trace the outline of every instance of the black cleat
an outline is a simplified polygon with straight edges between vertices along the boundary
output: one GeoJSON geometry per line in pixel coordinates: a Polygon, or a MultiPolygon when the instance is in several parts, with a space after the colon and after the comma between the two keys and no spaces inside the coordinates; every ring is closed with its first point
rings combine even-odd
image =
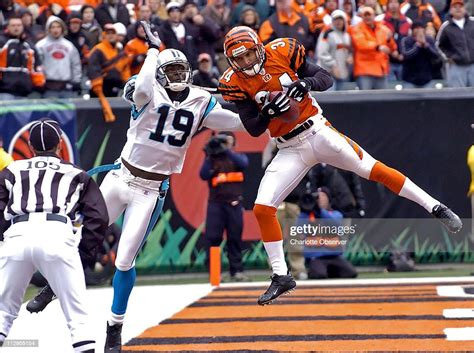
{"type": "Polygon", "coordinates": [[[432,211],[432,215],[437,218],[445,225],[449,232],[456,233],[460,231],[462,227],[462,222],[460,218],[450,209],[446,206],[442,204],[439,204],[434,207],[432,211]]]}
{"type": "Polygon", "coordinates": [[[271,303],[281,295],[287,293],[291,291],[296,287],[296,283],[293,278],[291,274],[281,275],[273,274],[271,277],[272,282],[266,292],[259,297],[257,303],[260,305],[266,305],[271,303]]]}
{"type": "Polygon", "coordinates": [[[37,313],[43,311],[49,303],[53,300],[57,298],[55,294],[49,285],[48,283],[47,285],[40,290],[34,298],[29,301],[26,307],[27,310],[31,313],[37,313]]]}
{"type": "Polygon", "coordinates": [[[118,324],[111,326],[107,322],[107,333],[105,347],[105,352],[108,353],[120,353],[122,345],[121,344],[121,340],[122,324],[118,324]]]}

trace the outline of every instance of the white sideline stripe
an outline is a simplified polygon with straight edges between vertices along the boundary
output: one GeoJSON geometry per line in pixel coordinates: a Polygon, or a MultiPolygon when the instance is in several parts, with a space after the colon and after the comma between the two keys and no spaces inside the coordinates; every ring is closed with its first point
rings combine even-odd
{"type": "Polygon", "coordinates": [[[469,294],[465,293],[463,287],[458,285],[453,285],[451,286],[437,286],[437,294],[442,297],[469,297],[474,298],[474,294],[469,294]]]}
{"type": "Polygon", "coordinates": [[[444,309],[443,312],[443,316],[446,318],[457,318],[461,319],[466,318],[474,318],[474,309],[464,308],[466,309],[444,309]]]}
{"type": "Polygon", "coordinates": [[[448,328],[444,329],[444,332],[448,341],[474,341],[474,327],[466,327],[464,328],[448,328]]]}
{"type": "MultiPolygon", "coordinates": [[[[133,289],[128,306],[122,335],[123,343],[139,335],[147,329],[170,317],[192,303],[211,292],[212,288],[209,284],[193,284],[188,285],[137,286],[133,289]]],[[[39,339],[39,348],[28,348],[27,353],[73,353],[70,334],[58,300],[54,300],[41,314],[31,314],[26,311],[26,304],[22,305],[18,318],[14,323],[7,339],[39,339]]],[[[106,322],[109,316],[113,294],[112,288],[91,289],[87,290],[86,303],[89,313],[90,328],[92,333],[92,339],[96,340],[96,352],[102,352],[105,341],[106,322]]],[[[0,353],[18,353],[26,351],[15,347],[1,347],[0,353]]]]}
{"type": "MultiPolygon", "coordinates": [[[[296,281],[298,286],[328,286],[351,285],[366,285],[389,284],[429,284],[452,283],[474,283],[474,276],[466,276],[464,277],[432,277],[410,278],[394,278],[372,279],[345,279],[323,280],[316,280],[296,281]]],[[[246,287],[269,286],[270,280],[263,282],[250,282],[228,283],[221,284],[220,287],[224,288],[241,287],[246,287]]]]}

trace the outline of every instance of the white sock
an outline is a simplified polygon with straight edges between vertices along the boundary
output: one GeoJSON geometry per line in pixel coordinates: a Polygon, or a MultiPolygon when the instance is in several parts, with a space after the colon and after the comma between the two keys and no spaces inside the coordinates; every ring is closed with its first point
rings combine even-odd
{"type": "Polygon", "coordinates": [[[432,197],[408,178],[406,178],[403,186],[399,194],[399,195],[415,202],[426,209],[430,214],[432,211],[434,206],[438,205],[440,202],[432,197]]]}
{"type": "Polygon", "coordinates": [[[270,242],[264,242],[264,246],[268,256],[272,267],[273,273],[279,275],[287,275],[288,271],[287,265],[285,261],[283,246],[283,240],[278,241],[270,242]]]}
{"type": "Polygon", "coordinates": [[[113,326],[119,324],[123,324],[125,316],[125,314],[119,315],[112,312],[111,312],[109,320],[108,319],[109,326],[113,326]]]}

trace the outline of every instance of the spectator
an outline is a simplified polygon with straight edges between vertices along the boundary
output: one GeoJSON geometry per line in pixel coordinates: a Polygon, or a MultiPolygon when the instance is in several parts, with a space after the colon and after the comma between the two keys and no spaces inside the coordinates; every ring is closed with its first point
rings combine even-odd
{"type": "Polygon", "coordinates": [[[45,79],[44,75],[41,71],[41,61],[37,52],[34,46],[26,41],[24,31],[22,19],[13,17],[8,20],[7,28],[5,32],[6,36],[0,40],[0,100],[5,100],[14,99],[18,97],[25,97],[32,92],[36,88],[41,88],[44,84],[45,79]]]}
{"type": "Polygon", "coordinates": [[[220,33],[220,27],[210,19],[200,14],[196,3],[192,0],[186,0],[182,8],[183,13],[183,17],[182,21],[189,30],[190,35],[195,39],[197,47],[201,53],[204,52],[208,53],[214,61],[215,56],[214,43],[218,40],[220,35],[223,37],[223,33],[220,33]]]}
{"type": "Polygon", "coordinates": [[[345,218],[359,218],[365,216],[366,203],[364,195],[362,191],[360,177],[354,173],[347,171],[338,169],[327,164],[321,163],[311,169],[308,173],[307,177],[312,187],[312,191],[319,187],[325,186],[331,191],[331,204],[333,208],[341,212],[345,218]]]}
{"type": "MultiPolygon", "coordinates": [[[[400,13],[400,5],[399,0],[388,0],[386,13],[376,17],[376,21],[381,21],[392,33],[398,48],[400,48],[402,39],[410,34],[411,21],[405,16],[400,13]]],[[[402,67],[403,55],[390,55],[390,70],[388,78],[389,81],[400,81],[402,78],[402,67]]]]}
{"type": "Polygon", "coordinates": [[[307,17],[309,21],[310,25],[310,32],[314,32],[316,28],[316,24],[314,21],[318,8],[318,5],[311,0],[294,0],[292,4],[293,9],[300,15],[303,15],[307,17]]]}
{"type": "Polygon", "coordinates": [[[220,31],[218,40],[214,41],[214,50],[216,55],[215,62],[218,68],[220,73],[222,73],[228,68],[228,64],[223,51],[223,45],[224,37],[230,28],[230,10],[225,4],[225,0],[215,0],[208,4],[201,12],[204,17],[208,18],[218,26],[220,31]]]}
{"type": "Polygon", "coordinates": [[[198,70],[193,71],[193,82],[195,85],[203,87],[216,88],[218,87],[219,76],[213,71],[212,60],[208,53],[201,53],[198,58],[198,70]]]}
{"type": "Polygon", "coordinates": [[[404,15],[412,20],[412,22],[416,20],[420,20],[426,24],[432,23],[437,31],[441,25],[441,21],[433,6],[426,0],[408,0],[403,3],[400,7],[400,12],[404,15]]]}
{"type": "Polygon", "coordinates": [[[166,6],[162,0],[149,0],[148,3],[152,12],[151,23],[158,27],[164,21],[168,19],[168,14],[166,10],[166,6]]]}
{"type": "Polygon", "coordinates": [[[106,98],[109,97],[118,96],[126,81],[130,76],[130,72],[129,59],[125,53],[117,48],[117,39],[115,27],[110,23],[104,26],[103,40],[91,50],[88,67],[88,76],[91,80],[92,95],[99,98],[104,114],[104,118],[106,122],[111,122],[115,121],[115,117],[106,98]]]}
{"type": "Polygon", "coordinates": [[[117,41],[117,48],[122,49],[123,49],[127,41],[127,28],[121,22],[117,22],[113,24],[114,28],[115,28],[117,41]]]}
{"type": "Polygon", "coordinates": [[[86,36],[90,44],[91,48],[98,44],[101,38],[101,28],[99,24],[95,18],[95,11],[93,7],[88,5],[84,5],[81,9],[82,23],[82,27],[84,35],[86,36]]]}
{"type": "Polygon", "coordinates": [[[403,66],[403,80],[407,83],[403,85],[407,88],[418,88],[431,87],[430,83],[432,80],[432,65],[433,59],[437,59],[439,55],[436,48],[434,39],[425,35],[425,24],[421,21],[415,21],[412,26],[412,36],[404,38],[401,43],[401,52],[404,57],[403,66]]]}
{"type": "Polygon", "coordinates": [[[127,41],[131,40],[136,37],[136,28],[135,24],[140,22],[141,21],[149,22],[151,25],[153,29],[157,29],[160,25],[162,21],[155,17],[154,21],[152,21],[152,12],[150,6],[146,5],[141,5],[139,8],[138,13],[137,20],[133,23],[128,26],[127,31],[127,41]]]}
{"type": "Polygon", "coordinates": [[[370,89],[384,89],[387,85],[387,76],[389,72],[389,56],[392,52],[398,54],[396,44],[390,32],[386,26],[379,22],[375,22],[375,11],[370,7],[361,7],[360,12],[364,21],[352,28],[351,35],[352,43],[354,50],[354,75],[356,79],[358,87],[363,90],[370,89]]]}
{"type": "Polygon", "coordinates": [[[1,136],[0,137],[0,171],[7,167],[12,161],[13,163],[13,159],[10,154],[9,154],[4,150],[3,145],[3,140],[1,136]]]}
{"type": "Polygon", "coordinates": [[[206,157],[200,171],[200,178],[207,181],[210,188],[206,222],[206,238],[209,258],[209,248],[215,246],[220,246],[223,239],[224,230],[227,234],[227,254],[229,261],[231,279],[237,281],[244,281],[249,279],[243,272],[242,255],[243,209],[242,203],[243,195],[244,170],[248,167],[247,155],[234,152],[235,140],[234,134],[230,132],[222,132],[211,138],[205,148],[206,157]]]}
{"type": "Polygon", "coordinates": [[[136,37],[127,43],[125,47],[125,52],[130,59],[130,67],[131,75],[135,75],[139,73],[147,54],[148,45],[145,39],[145,33],[142,26],[141,27],[140,22],[136,22],[133,26],[135,27],[134,32],[136,32],[136,37]]]}
{"type": "MultiPolygon", "coordinates": [[[[328,234],[323,232],[307,238],[312,241],[311,246],[306,245],[304,251],[304,255],[307,261],[308,267],[308,278],[313,279],[342,278],[353,278],[357,277],[357,272],[353,265],[343,257],[343,249],[340,243],[341,239],[340,234],[328,234]],[[324,241],[329,241],[327,246],[324,241]]],[[[342,222],[343,216],[341,212],[332,209],[330,190],[326,187],[319,187],[315,193],[308,194],[307,197],[313,197],[315,200],[311,202],[315,205],[311,208],[301,205],[302,211],[299,218],[299,224],[306,224],[310,223],[323,226],[321,230],[328,226],[332,229],[342,227],[342,222]]]]}
{"type": "MultiPolygon", "coordinates": [[[[310,32],[309,22],[305,15],[298,15],[291,5],[291,0],[276,0],[276,12],[263,22],[260,28],[259,33],[260,38],[264,44],[278,38],[284,38],[288,37],[297,39],[307,50],[314,49],[314,39],[310,32]]],[[[336,0],[328,0],[332,2],[336,0]]]]}
{"type": "Polygon", "coordinates": [[[20,9],[18,5],[14,4],[13,0],[0,0],[0,29],[2,29],[6,26],[9,19],[13,17],[16,17],[16,12],[20,9]]]}
{"type": "Polygon", "coordinates": [[[449,87],[474,87],[474,20],[467,15],[463,0],[452,0],[450,7],[450,19],[442,24],[437,37],[437,45],[445,62],[446,68],[447,83],[449,87]]]}
{"type": "Polygon", "coordinates": [[[46,23],[50,16],[54,16],[58,17],[64,22],[66,22],[67,18],[68,15],[66,11],[57,1],[55,2],[51,1],[51,3],[48,2],[39,8],[39,14],[36,19],[37,24],[41,25],[42,27],[46,27],[46,23]]]}
{"type": "Polygon", "coordinates": [[[130,25],[130,15],[127,7],[118,0],[106,0],[98,6],[95,11],[95,17],[102,28],[104,28],[105,24],[114,23],[119,22],[126,26],[126,27],[130,25]]]}
{"type": "Polygon", "coordinates": [[[258,33],[258,31],[260,27],[260,20],[257,11],[251,6],[247,5],[242,8],[240,19],[238,25],[248,26],[254,30],[258,33]]]}
{"type": "Polygon", "coordinates": [[[68,27],[68,30],[65,38],[71,42],[76,48],[79,53],[81,60],[82,64],[85,65],[91,48],[89,41],[82,28],[82,23],[81,14],[77,12],[72,12],[68,17],[67,23],[68,27]]]}
{"type": "Polygon", "coordinates": [[[43,26],[34,23],[32,14],[30,10],[22,8],[18,12],[18,17],[20,17],[22,21],[24,28],[24,32],[26,36],[26,40],[32,43],[37,43],[40,39],[44,38],[46,34],[43,26]]]}
{"type": "Polygon", "coordinates": [[[169,49],[171,48],[179,50],[185,54],[193,69],[197,69],[197,58],[199,53],[197,45],[197,39],[192,36],[192,31],[187,22],[186,24],[181,21],[181,5],[177,2],[173,1],[167,4],[166,9],[167,9],[169,18],[160,27],[159,34],[164,46],[169,49]]]}
{"type": "Polygon", "coordinates": [[[78,91],[80,91],[80,84],[82,76],[81,62],[79,53],[75,47],[71,42],[64,38],[64,34],[66,31],[66,25],[61,19],[55,16],[50,16],[46,24],[46,31],[48,35],[37,43],[37,48],[42,61],[43,62],[46,79],[44,98],[70,98],[76,96],[78,91]]]}
{"type": "Polygon", "coordinates": [[[331,13],[337,9],[338,4],[337,0],[326,0],[323,6],[319,7],[313,18],[314,26],[314,32],[317,39],[322,30],[326,27],[330,26],[332,23],[331,13]]]}
{"type": "Polygon", "coordinates": [[[357,15],[355,0],[343,0],[341,8],[346,14],[348,20],[346,21],[348,22],[350,26],[354,26],[361,22],[362,18],[361,17],[357,15]]]}
{"type": "Polygon", "coordinates": [[[239,21],[241,13],[245,5],[249,5],[254,7],[259,16],[260,21],[264,21],[270,16],[271,10],[268,0],[241,0],[241,2],[236,6],[232,12],[230,23],[231,27],[236,26],[239,21]]]}
{"type": "Polygon", "coordinates": [[[332,74],[335,80],[334,88],[337,90],[343,89],[343,83],[349,81],[353,62],[352,47],[350,35],[347,32],[347,18],[345,13],[341,10],[336,10],[331,13],[332,21],[332,25],[320,34],[318,41],[317,48],[318,65],[325,69],[332,74]]]}
{"type": "Polygon", "coordinates": [[[363,6],[371,7],[374,11],[376,15],[381,15],[383,12],[383,10],[380,4],[377,0],[363,0],[363,6]]]}

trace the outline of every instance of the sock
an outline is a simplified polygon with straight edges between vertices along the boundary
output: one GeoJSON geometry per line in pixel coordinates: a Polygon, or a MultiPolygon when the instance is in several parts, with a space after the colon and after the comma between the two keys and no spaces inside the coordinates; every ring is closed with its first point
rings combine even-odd
{"type": "Polygon", "coordinates": [[[431,213],[435,205],[439,204],[439,202],[428,194],[414,183],[411,180],[395,169],[388,167],[377,160],[370,173],[369,179],[383,184],[393,192],[414,202],[425,208],[429,212],[431,213]]]}
{"type": "Polygon", "coordinates": [[[111,321],[117,323],[123,322],[123,317],[126,311],[129,297],[133,288],[135,281],[136,275],[136,271],[134,267],[126,271],[116,270],[113,280],[114,295],[113,300],[111,311],[112,311],[111,321]]]}
{"type": "Polygon", "coordinates": [[[279,240],[281,241],[264,242],[264,246],[271,263],[272,269],[274,274],[281,275],[287,275],[288,271],[287,265],[285,261],[283,246],[283,240],[279,240]]]}
{"type": "Polygon", "coordinates": [[[406,178],[405,182],[399,194],[399,195],[415,202],[426,209],[430,214],[434,207],[440,203],[440,202],[432,197],[408,178],[406,178]]]}

